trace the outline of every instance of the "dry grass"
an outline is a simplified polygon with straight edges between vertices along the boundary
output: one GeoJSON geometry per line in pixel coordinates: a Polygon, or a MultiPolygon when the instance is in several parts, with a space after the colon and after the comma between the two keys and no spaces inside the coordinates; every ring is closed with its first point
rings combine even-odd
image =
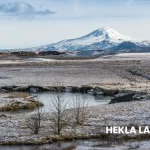
{"type": "Polygon", "coordinates": [[[11,92],[8,97],[9,98],[21,98],[25,99],[31,96],[29,93],[23,92],[11,92]]]}

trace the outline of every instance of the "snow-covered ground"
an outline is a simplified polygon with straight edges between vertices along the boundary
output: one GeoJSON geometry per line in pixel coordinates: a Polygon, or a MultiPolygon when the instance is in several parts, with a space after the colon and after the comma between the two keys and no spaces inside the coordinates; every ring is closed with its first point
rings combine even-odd
{"type": "MultiPolygon", "coordinates": [[[[116,104],[92,107],[90,109],[90,116],[84,124],[83,126],[78,126],[74,129],[75,128],[68,128],[63,130],[61,135],[68,138],[73,136],[80,137],[87,137],[98,136],[104,133],[105,133],[105,126],[109,125],[112,126],[141,126],[145,126],[150,124],[150,101],[138,101],[140,102],[136,102],[120,103],[116,104]]],[[[31,142],[34,143],[42,141],[43,138],[49,137],[49,139],[54,138],[58,138],[58,136],[52,134],[50,126],[49,128],[49,124],[50,122],[47,116],[42,122],[42,127],[40,133],[37,135],[32,134],[30,130],[26,128],[25,123],[25,119],[27,118],[28,114],[27,112],[23,114],[15,113],[11,113],[11,117],[10,118],[8,113],[7,115],[6,113],[7,117],[0,117],[0,129],[1,133],[0,138],[0,142],[3,143],[11,142],[18,143],[27,143],[31,142]]],[[[150,144],[143,144],[146,146],[150,148],[150,144]]],[[[135,135],[127,135],[130,136],[137,136],[135,135]]]]}
{"type": "Polygon", "coordinates": [[[150,57],[150,53],[121,53],[116,55],[113,57],[118,58],[126,58],[139,59],[149,59],[150,57]]]}
{"type": "MultiPolygon", "coordinates": [[[[0,86],[10,86],[14,85],[19,86],[26,86],[30,85],[41,86],[48,86],[55,85],[56,78],[62,80],[64,86],[70,85],[73,86],[89,85],[102,87],[108,89],[114,89],[144,92],[150,93],[150,80],[144,76],[150,76],[150,54],[139,54],[119,54],[115,56],[110,56],[106,58],[101,58],[93,60],[63,61],[53,60],[55,61],[25,62],[20,63],[19,59],[16,64],[10,63],[0,63],[0,86]],[[140,73],[139,75],[133,74],[128,70],[134,70],[140,73]]],[[[107,120],[109,125],[128,125],[132,124],[137,125],[150,125],[150,101],[148,100],[146,101],[139,101],[135,102],[123,103],[111,105],[105,105],[102,107],[97,106],[90,109],[91,113],[91,117],[86,121],[83,127],[79,126],[76,131],[78,135],[83,135],[99,134],[104,132],[104,128],[98,129],[105,124],[103,120],[107,120]]],[[[38,136],[32,135],[30,131],[24,128],[24,119],[28,116],[26,115],[22,116],[21,114],[12,114],[10,119],[10,116],[0,118],[0,132],[1,130],[0,140],[4,142],[11,141],[34,142],[40,141],[42,137],[49,136],[49,132],[48,120],[44,120],[44,126],[38,136]]],[[[141,142],[141,149],[144,147],[150,149],[148,142],[144,141],[146,142],[141,142]]],[[[126,149],[124,144],[122,148],[126,149]]]]}
{"type": "Polygon", "coordinates": [[[78,86],[90,84],[91,85],[93,84],[106,87],[114,88],[131,89],[144,90],[148,90],[150,85],[148,80],[142,77],[131,74],[128,70],[135,70],[146,76],[150,76],[150,53],[128,54],[120,54],[108,56],[106,57],[89,60],[62,60],[40,59],[18,60],[14,61],[12,60],[0,61],[0,67],[1,65],[0,74],[0,86],[9,85],[27,86],[30,85],[47,86],[54,85],[57,78],[63,81],[64,86],[78,86]]]}

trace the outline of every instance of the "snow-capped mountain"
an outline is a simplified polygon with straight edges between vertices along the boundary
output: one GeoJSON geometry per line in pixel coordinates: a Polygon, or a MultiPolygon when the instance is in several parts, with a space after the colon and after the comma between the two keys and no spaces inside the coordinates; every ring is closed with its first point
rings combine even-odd
{"type": "Polygon", "coordinates": [[[33,47],[33,48],[14,50],[17,51],[85,51],[100,50],[117,51],[136,50],[145,50],[143,49],[149,50],[150,48],[150,41],[139,41],[135,39],[119,33],[112,29],[103,27],[103,28],[98,29],[84,36],[74,39],[63,40],[57,43],[56,43],[45,45],[38,47],[33,47]]]}
{"type": "Polygon", "coordinates": [[[81,50],[118,50],[137,49],[140,47],[148,47],[150,46],[150,42],[146,41],[138,41],[133,38],[127,36],[119,33],[112,29],[108,28],[100,28],[82,37],[75,39],[64,40],[57,43],[47,45],[36,48],[38,50],[54,50],[63,51],[70,50],[68,51],[81,50]]]}

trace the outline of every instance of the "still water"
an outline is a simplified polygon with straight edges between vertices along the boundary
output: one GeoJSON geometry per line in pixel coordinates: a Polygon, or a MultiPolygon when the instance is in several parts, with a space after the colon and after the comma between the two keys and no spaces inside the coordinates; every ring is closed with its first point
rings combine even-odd
{"type": "MultiPolygon", "coordinates": [[[[80,99],[80,100],[85,102],[85,106],[91,106],[104,105],[109,103],[112,97],[100,96],[95,96],[88,94],[74,93],[68,92],[64,92],[66,93],[61,93],[60,96],[61,100],[64,100],[64,104],[68,104],[66,105],[67,109],[72,108],[74,108],[74,102],[76,99],[80,99]]],[[[45,112],[46,112],[50,111],[50,107],[53,101],[55,101],[56,98],[57,100],[55,93],[51,92],[45,92],[47,93],[43,92],[45,93],[40,93],[36,95],[32,94],[37,97],[35,99],[43,103],[44,105],[41,109],[45,112]]]]}

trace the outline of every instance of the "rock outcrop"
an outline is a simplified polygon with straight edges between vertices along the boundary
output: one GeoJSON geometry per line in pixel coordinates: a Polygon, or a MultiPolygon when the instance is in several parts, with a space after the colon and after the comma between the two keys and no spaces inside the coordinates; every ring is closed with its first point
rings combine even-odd
{"type": "Polygon", "coordinates": [[[128,94],[124,93],[120,93],[118,94],[112,99],[111,100],[109,104],[117,103],[124,102],[129,102],[133,100],[134,93],[126,93],[128,94]]]}

